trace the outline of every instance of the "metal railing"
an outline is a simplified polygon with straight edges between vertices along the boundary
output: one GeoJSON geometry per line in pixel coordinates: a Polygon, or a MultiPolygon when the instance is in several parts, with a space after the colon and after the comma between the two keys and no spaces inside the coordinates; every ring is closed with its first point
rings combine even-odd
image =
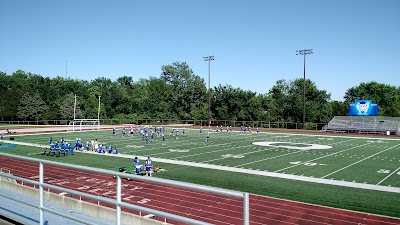
{"type": "MultiPolygon", "coordinates": [[[[181,124],[185,124],[199,126],[208,126],[208,120],[189,120],[167,119],[144,119],[138,118],[136,119],[100,119],[100,125],[117,125],[126,124],[149,125],[160,125],[181,124]]],[[[211,120],[211,126],[230,126],[234,127],[247,126],[263,128],[276,129],[303,129],[302,123],[279,121],[248,121],[226,120],[211,120]]],[[[70,121],[68,120],[51,120],[29,121],[20,121],[16,120],[14,121],[0,121],[1,124],[18,125],[63,125],[68,126],[70,121]]],[[[326,123],[313,123],[309,122],[305,124],[307,130],[321,130],[326,123]]]]}
{"type": "Polygon", "coordinates": [[[4,153],[0,153],[0,156],[23,160],[31,161],[39,163],[39,181],[36,181],[12,175],[11,173],[0,173],[0,176],[35,185],[39,187],[39,204],[37,205],[32,204],[21,201],[2,195],[0,196],[40,209],[40,224],[44,224],[44,211],[79,222],[87,224],[94,224],[89,221],[84,221],[75,217],[60,213],[50,208],[44,206],[44,188],[70,193],[74,195],[80,196],[94,200],[104,202],[115,206],[116,210],[116,224],[121,225],[121,207],[139,211],[170,219],[175,221],[197,225],[210,225],[209,223],[188,218],[173,214],[139,206],[124,202],[121,199],[121,177],[153,183],[166,185],[204,192],[232,198],[241,199],[243,203],[243,225],[249,225],[249,194],[247,193],[239,192],[217,188],[194,184],[152,177],[145,177],[111,171],[108,170],[68,164],[46,160],[37,159],[4,153]],[[93,195],[45,183],[44,180],[44,165],[51,165],[90,172],[104,174],[116,177],[116,198],[114,199],[93,195]]]}

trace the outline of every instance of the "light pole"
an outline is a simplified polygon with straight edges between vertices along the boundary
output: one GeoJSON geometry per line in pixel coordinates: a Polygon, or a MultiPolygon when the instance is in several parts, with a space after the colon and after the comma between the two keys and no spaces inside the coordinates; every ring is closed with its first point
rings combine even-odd
{"type": "Polygon", "coordinates": [[[304,57],[304,67],[303,90],[303,129],[306,129],[306,99],[305,95],[306,91],[305,87],[306,81],[306,55],[311,54],[313,54],[313,49],[305,49],[301,50],[296,50],[296,55],[303,55],[304,57]]]}
{"type": "Polygon", "coordinates": [[[203,57],[204,61],[208,61],[208,126],[212,125],[211,124],[210,115],[210,63],[213,59],[214,61],[214,56],[205,56],[207,57],[203,57]]]}

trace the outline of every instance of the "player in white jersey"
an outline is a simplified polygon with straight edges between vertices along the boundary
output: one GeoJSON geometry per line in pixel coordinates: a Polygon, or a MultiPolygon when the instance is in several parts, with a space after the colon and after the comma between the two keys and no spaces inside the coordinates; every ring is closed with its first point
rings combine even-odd
{"type": "Polygon", "coordinates": [[[149,156],[145,163],[146,175],[151,176],[152,161],[149,156]]]}

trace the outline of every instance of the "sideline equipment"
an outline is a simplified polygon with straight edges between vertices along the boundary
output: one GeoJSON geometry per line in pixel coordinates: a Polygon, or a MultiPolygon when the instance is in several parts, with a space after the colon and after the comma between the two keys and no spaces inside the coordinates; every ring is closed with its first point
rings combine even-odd
{"type": "Polygon", "coordinates": [[[100,120],[96,119],[76,119],[69,122],[68,129],[67,131],[70,132],[86,130],[100,130],[100,120]]]}

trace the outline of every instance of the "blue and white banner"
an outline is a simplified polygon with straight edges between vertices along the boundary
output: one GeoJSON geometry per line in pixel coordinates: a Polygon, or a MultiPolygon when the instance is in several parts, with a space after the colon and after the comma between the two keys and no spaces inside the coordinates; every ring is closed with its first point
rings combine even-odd
{"type": "Polygon", "coordinates": [[[16,146],[14,145],[4,145],[6,146],[0,145],[0,148],[16,148],[16,146]]]}
{"type": "Polygon", "coordinates": [[[378,116],[378,105],[370,100],[357,100],[353,103],[355,104],[349,104],[349,115],[352,116],[378,116]]]}

